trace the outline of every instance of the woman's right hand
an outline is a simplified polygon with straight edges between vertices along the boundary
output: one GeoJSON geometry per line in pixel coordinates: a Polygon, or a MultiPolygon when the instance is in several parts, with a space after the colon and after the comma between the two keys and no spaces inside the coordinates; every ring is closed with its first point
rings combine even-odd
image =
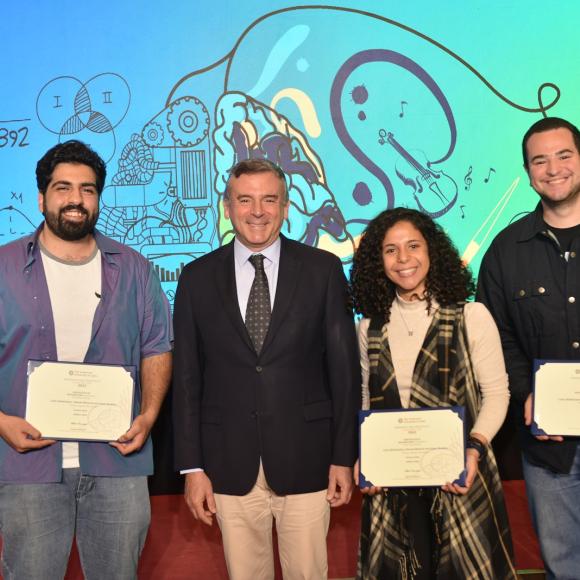
{"type": "MultiPolygon", "coordinates": [[[[371,486],[367,487],[360,488],[361,493],[367,495],[371,496],[383,492],[387,489],[375,486],[371,486]]],[[[354,480],[356,485],[359,486],[359,477],[360,471],[358,458],[354,466],[354,480]]]]}

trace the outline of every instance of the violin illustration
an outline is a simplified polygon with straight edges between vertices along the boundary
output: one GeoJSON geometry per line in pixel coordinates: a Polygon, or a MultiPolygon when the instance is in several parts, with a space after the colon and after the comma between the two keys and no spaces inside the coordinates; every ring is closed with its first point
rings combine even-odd
{"type": "Polygon", "coordinates": [[[414,176],[408,176],[396,166],[395,171],[397,175],[405,185],[413,188],[413,196],[419,209],[428,215],[434,218],[440,217],[449,211],[457,201],[458,189],[456,182],[448,175],[441,171],[433,170],[426,156],[421,152],[413,156],[396,140],[392,132],[388,132],[384,129],[379,129],[379,145],[387,143],[392,146],[405,162],[409,166],[415,171],[414,176]],[[417,159],[419,155],[425,159],[422,163],[417,159]]]}

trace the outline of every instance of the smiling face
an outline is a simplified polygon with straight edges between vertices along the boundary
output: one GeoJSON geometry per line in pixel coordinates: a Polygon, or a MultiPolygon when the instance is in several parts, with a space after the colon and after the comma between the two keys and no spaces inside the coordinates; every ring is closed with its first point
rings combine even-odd
{"type": "Polygon", "coordinates": [[[382,246],[382,253],[384,270],[387,277],[396,286],[398,294],[404,299],[409,301],[422,298],[425,291],[425,281],[429,270],[430,264],[428,245],[420,231],[411,223],[407,221],[399,221],[386,232],[382,246]]]}
{"type": "Polygon", "coordinates": [[[551,130],[532,134],[528,140],[526,146],[530,184],[540,196],[544,204],[552,207],[570,203],[577,200],[580,189],[580,154],[577,149],[571,131],[565,128],[558,128],[551,130]]]}
{"type": "Polygon", "coordinates": [[[224,201],[224,209],[226,218],[230,219],[238,239],[243,245],[254,252],[259,252],[272,244],[278,237],[284,220],[288,215],[288,203],[285,196],[285,185],[274,172],[266,171],[257,173],[245,173],[237,177],[230,178],[228,199],[224,201]]]}
{"type": "Polygon", "coordinates": [[[99,197],[96,184],[96,175],[92,168],[86,165],[74,163],[59,163],[55,167],[45,193],[39,193],[38,198],[39,208],[45,217],[45,222],[50,232],[62,240],[69,241],[76,241],[81,240],[92,233],[98,218],[99,197]]]}

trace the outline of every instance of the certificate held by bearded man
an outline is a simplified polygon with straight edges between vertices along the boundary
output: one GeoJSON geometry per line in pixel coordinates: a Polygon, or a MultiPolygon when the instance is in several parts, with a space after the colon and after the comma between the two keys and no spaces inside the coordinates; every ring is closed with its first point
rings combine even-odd
{"type": "Polygon", "coordinates": [[[135,368],[118,365],[93,364],[43,361],[28,361],[28,383],[26,413],[25,419],[41,432],[43,438],[61,440],[84,441],[115,441],[130,428],[132,420],[132,413],[135,384],[135,368]]]}

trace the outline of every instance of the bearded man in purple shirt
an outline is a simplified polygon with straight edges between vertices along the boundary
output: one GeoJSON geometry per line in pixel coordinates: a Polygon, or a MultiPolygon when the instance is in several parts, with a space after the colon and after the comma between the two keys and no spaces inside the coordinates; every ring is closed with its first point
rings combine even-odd
{"type": "Polygon", "coordinates": [[[171,322],[169,305],[150,262],[133,250],[102,235],[95,229],[106,172],[104,161],[91,149],[80,141],[69,141],[52,147],[37,164],[38,203],[45,220],[34,233],[0,248],[0,491],[0,526],[3,542],[2,564],[5,578],[63,579],[75,534],[85,578],[136,579],[138,559],[149,527],[150,508],[146,476],[153,472],[152,447],[149,435],[169,385],[171,369],[171,322]],[[30,360],[133,366],[136,377],[132,425],[115,442],[59,441],[42,438],[42,433],[25,419],[27,391],[27,367],[30,360]]]}

